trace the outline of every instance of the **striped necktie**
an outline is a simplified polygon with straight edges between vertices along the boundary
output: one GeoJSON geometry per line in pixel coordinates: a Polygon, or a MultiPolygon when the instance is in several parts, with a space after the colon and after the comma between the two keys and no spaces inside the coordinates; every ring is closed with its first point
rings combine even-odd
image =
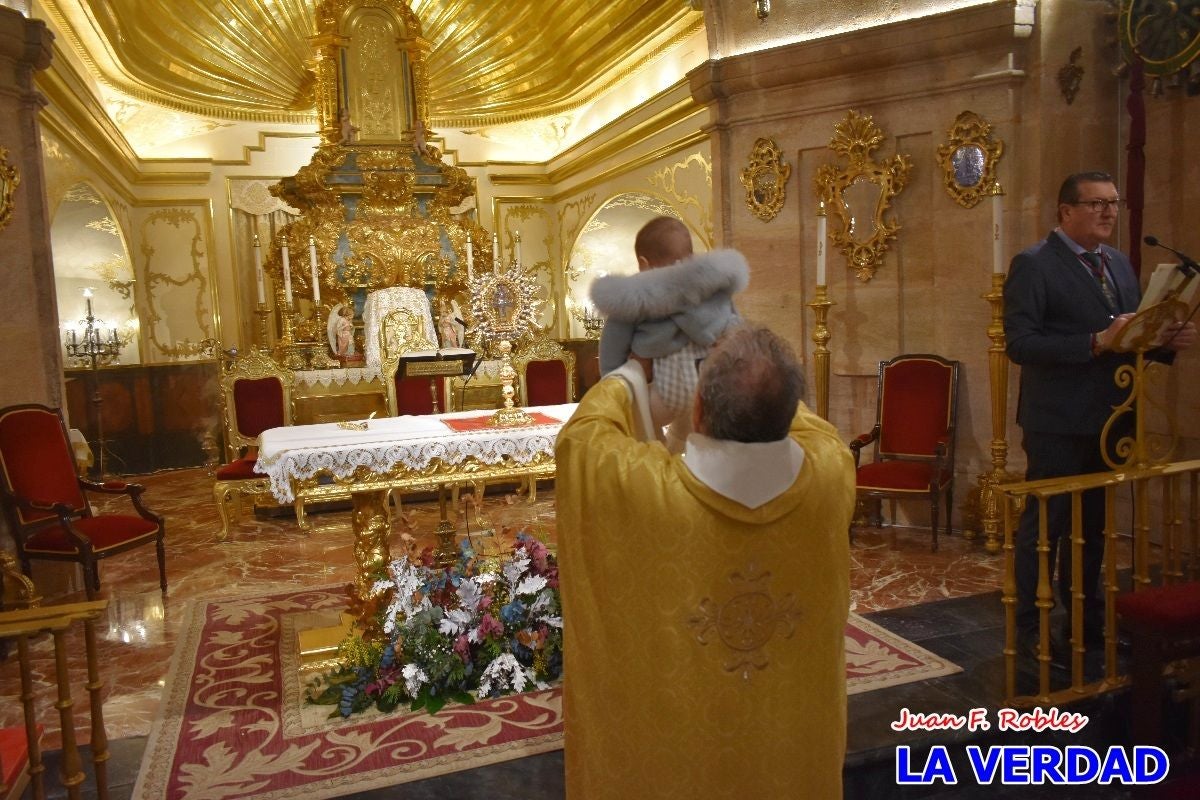
{"type": "Polygon", "coordinates": [[[1106,277],[1101,253],[1086,251],[1079,254],[1097,281],[1106,300],[1111,309],[1116,310],[1117,302],[1114,292],[1106,277]]]}

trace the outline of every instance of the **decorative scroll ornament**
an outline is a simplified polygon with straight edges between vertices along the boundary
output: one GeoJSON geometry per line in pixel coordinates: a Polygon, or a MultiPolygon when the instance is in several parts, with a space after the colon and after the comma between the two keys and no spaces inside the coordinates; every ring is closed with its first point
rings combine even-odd
{"type": "Polygon", "coordinates": [[[14,192],[20,181],[20,175],[15,165],[10,164],[7,160],[8,152],[6,148],[0,147],[0,229],[4,228],[10,222],[14,205],[14,192]]]}
{"type": "Polygon", "coordinates": [[[836,223],[830,232],[830,238],[843,253],[861,281],[869,281],[881,263],[889,242],[895,238],[900,226],[889,214],[892,199],[907,183],[912,160],[906,155],[897,155],[887,162],[877,162],[869,155],[881,145],[886,136],[870,117],[851,110],[843,121],[837,124],[829,147],[848,161],[847,165],[821,164],[813,178],[818,199],[824,202],[836,223]]]}
{"type": "Polygon", "coordinates": [[[948,134],[948,142],[938,147],[938,161],[943,170],[945,188],[956,202],[966,208],[972,208],[985,196],[989,196],[996,181],[996,170],[997,164],[1004,151],[1004,143],[991,137],[991,125],[973,111],[963,111],[957,117],[948,134]]]}
{"type": "Polygon", "coordinates": [[[782,152],[773,140],[759,137],[755,142],[750,158],[749,166],[740,173],[740,181],[746,189],[746,204],[751,213],[764,222],[772,220],[783,207],[786,199],[785,185],[791,173],[791,166],[782,160],[782,152]]]}

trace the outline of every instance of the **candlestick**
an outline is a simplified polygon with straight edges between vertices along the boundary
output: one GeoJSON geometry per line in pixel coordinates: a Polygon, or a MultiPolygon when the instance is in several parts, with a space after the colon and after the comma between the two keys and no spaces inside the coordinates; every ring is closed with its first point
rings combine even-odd
{"type": "Polygon", "coordinates": [[[257,299],[258,304],[265,303],[265,288],[261,257],[261,248],[258,234],[254,235],[254,256],[256,277],[257,299]]]}
{"type": "Polygon", "coordinates": [[[515,265],[520,268],[522,261],[521,233],[518,230],[515,234],[515,265]]]}
{"type": "Polygon", "coordinates": [[[110,339],[113,344],[118,343],[118,338],[116,326],[111,329],[111,335],[110,339]]]}
{"type": "Polygon", "coordinates": [[[71,344],[74,346],[77,345],[77,341],[76,332],[73,327],[70,331],[71,344]]]}
{"type": "Polygon", "coordinates": [[[1003,190],[999,184],[995,183],[991,189],[993,218],[993,273],[1000,274],[1005,272],[1003,257],[1003,190]]]}
{"type": "Polygon", "coordinates": [[[498,238],[497,234],[493,232],[493,241],[492,245],[493,257],[493,271],[497,276],[499,273],[499,266],[500,260],[498,238]]]}
{"type": "Polygon", "coordinates": [[[93,317],[92,298],[93,294],[91,288],[85,288],[83,291],[83,295],[85,299],[86,309],[86,313],[88,317],[93,317]]]}
{"type": "Polygon", "coordinates": [[[284,285],[286,304],[290,307],[293,301],[293,296],[291,280],[289,248],[285,240],[281,245],[282,268],[283,272],[284,285]]]}
{"type": "Polygon", "coordinates": [[[472,239],[470,231],[467,231],[466,246],[466,254],[467,276],[469,281],[473,281],[473,250],[472,239]]]}
{"type": "Polygon", "coordinates": [[[821,201],[818,210],[816,282],[820,286],[826,285],[826,255],[827,225],[827,218],[823,201],[821,201]]]}
{"type": "Polygon", "coordinates": [[[317,254],[314,237],[310,236],[309,241],[311,268],[311,275],[313,294],[313,301],[315,305],[319,307],[321,302],[320,296],[319,277],[317,254]]]}

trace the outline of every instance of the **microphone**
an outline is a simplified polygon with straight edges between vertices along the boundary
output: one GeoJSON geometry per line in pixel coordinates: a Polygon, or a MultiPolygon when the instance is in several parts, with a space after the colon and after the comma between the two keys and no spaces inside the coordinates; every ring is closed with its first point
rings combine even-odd
{"type": "Polygon", "coordinates": [[[1145,244],[1154,247],[1159,247],[1173,253],[1182,261],[1177,268],[1186,276],[1192,276],[1200,269],[1200,265],[1185,254],[1160,242],[1157,237],[1150,235],[1146,235],[1143,240],[1145,244]]]}

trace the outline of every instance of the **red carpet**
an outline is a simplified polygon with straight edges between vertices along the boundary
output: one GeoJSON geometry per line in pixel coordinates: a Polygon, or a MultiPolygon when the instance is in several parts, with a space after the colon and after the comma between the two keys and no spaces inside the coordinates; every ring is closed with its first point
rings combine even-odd
{"type": "MultiPolygon", "coordinates": [[[[278,798],[313,800],[397,784],[561,748],[561,692],[555,688],[464,706],[450,705],[433,716],[423,713],[362,714],[346,719],[327,720],[330,707],[304,705],[294,644],[296,623],[307,626],[315,611],[333,614],[345,606],[343,589],[336,587],[237,599],[200,601],[191,605],[174,655],[158,716],[150,733],[133,798],[137,800],[216,800],[220,798],[278,798]]],[[[852,614],[846,638],[849,692],[854,693],[955,672],[958,668],[852,614]]]]}

